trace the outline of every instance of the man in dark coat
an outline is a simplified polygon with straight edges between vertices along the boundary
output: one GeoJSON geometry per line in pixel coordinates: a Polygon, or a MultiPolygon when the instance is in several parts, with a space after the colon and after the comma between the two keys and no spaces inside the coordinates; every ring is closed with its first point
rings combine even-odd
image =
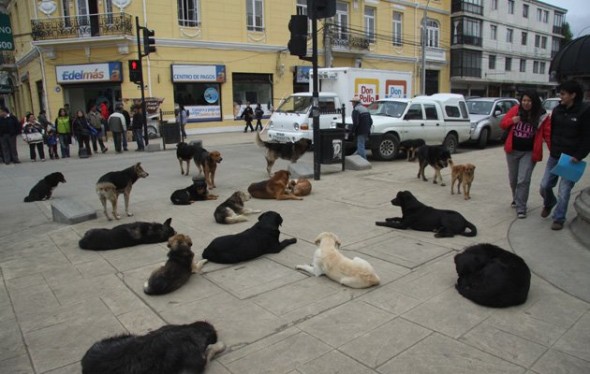
{"type": "Polygon", "coordinates": [[[22,132],[21,124],[15,116],[9,113],[8,109],[5,107],[0,107],[0,147],[2,151],[2,157],[5,164],[15,163],[16,164],[20,163],[16,145],[16,137],[22,132]]]}
{"type": "Polygon", "coordinates": [[[363,105],[361,103],[360,97],[355,95],[351,101],[353,106],[352,117],[353,126],[352,127],[352,132],[355,136],[357,141],[357,154],[367,160],[365,145],[370,133],[370,129],[372,124],[372,118],[367,108],[363,105]]]}

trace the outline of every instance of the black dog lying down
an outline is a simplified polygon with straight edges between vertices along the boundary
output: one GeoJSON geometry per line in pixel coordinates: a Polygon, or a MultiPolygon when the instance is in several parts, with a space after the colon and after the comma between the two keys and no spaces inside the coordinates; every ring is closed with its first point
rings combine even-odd
{"type": "Polygon", "coordinates": [[[96,343],[86,352],[81,362],[83,374],[128,374],[132,373],[143,374],[153,373],[164,374],[203,373],[208,362],[218,353],[225,349],[225,345],[218,339],[217,334],[213,326],[206,322],[198,321],[191,324],[183,325],[167,325],[142,336],[127,334],[104,339],[96,343]]]}
{"type": "Polygon", "coordinates": [[[79,242],[80,249],[95,250],[108,250],[121,248],[144,244],[164,242],[177,232],[170,226],[171,218],[168,218],[163,224],[159,223],[137,222],[115,226],[111,229],[100,228],[88,230],[79,242]]]}
{"type": "Polygon", "coordinates": [[[176,190],[171,194],[170,198],[171,202],[175,205],[189,205],[196,201],[212,200],[216,200],[218,196],[209,193],[206,182],[204,178],[197,178],[192,185],[185,188],[176,190]]]}
{"type": "Polygon", "coordinates": [[[30,191],[28,196],[24,198],[24,202],[29,202],[40,201],[48,199],[52,197],[52,191],[56,188],[59,183],[66,183],[65,176],[60,172],[55,172],[46,176],[35,185],[30,191]]]}
{"type": "Polygon", "coordinates": [[[491,244],[477,244],[466,248],[463,252],[456,255],[454,259],[459,278],[455,287],[460,294],[478,304],[486,306],[500,308],[523,304],[527,299],[530,283],[531,272],[529,268],[523,259],[517,255],[491,244]]]}
{"type": "Polygon", "coordinates": [[[376,225],[389,227],[399,229],[412,229],[420,231],[432,231],[436,232],[435,237],[452,237],[459,234],[470,237],[476,236],[477,230],[475,226],[464,218],[460,213],[450,210],[435,209],[420,202],[408,191],[399,191],[394,199],[391,201],[392,205],[400,206],[402,210],[402,217],[386,218],[386,222],[376,222],[376,225]],[[468,228],[470,232],[464,231],[468,228]]]}
{"type": "Polygon", "coordinates": [[[258,222],[252,227],[240,233],[233,235],[228,235],[216,238],[205,248],[202,255],[203,259],[196,266],[200,269],[208,260],[217,263],[231,264],[253,259],[268,253],[278,253],[288,246],[297,242],[297,238],[287,239],[279,242],[279,237],[280,233],[279,228],[284,220],[277,212],[269,211],[262,214],[258,218],[258,222]]]}

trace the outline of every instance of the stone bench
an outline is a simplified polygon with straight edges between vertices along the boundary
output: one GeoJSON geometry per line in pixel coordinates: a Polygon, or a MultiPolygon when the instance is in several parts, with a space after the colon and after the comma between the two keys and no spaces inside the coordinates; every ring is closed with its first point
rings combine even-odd
{"type": "Polygon", "coordinates": [[[97,214],[95,209],[84,203],[83,203],[69,199],[57,199],[51,203],[51,208],[53,220],[55,222],[67,224],[75,224],[97,218],[97,214]]]}

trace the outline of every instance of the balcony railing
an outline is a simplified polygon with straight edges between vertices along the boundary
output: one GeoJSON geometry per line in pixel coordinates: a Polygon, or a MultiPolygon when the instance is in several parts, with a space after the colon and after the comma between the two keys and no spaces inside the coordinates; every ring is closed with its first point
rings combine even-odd
{"type": "Polygon", "coordinates": [[[452,43],[453,45],[460,44],[478,46],[482,47],[482,38],[480,37],[468,35],[454,35],[453,38],[452,43]]]}
{"type": "Polygon", "coordinates": [[[465,12],[479,15],[483,15],[483,6],[475,4],[461,0],[453,0],[452,5],[452,13],[459,12],[465,12]]]}
{"type": "Polygon", "coordinates": [[[555,26],[554,24],[553,29],[553,33],[561,35],[563,35],[563,27],[561,26],[555,26]]]}
{"type": "Polygon", "coordinates": [[[337,49],[345,49],[350,50],[354,49],[359,50],[369,50],[370,43],[370,39],[366,38],[353,36],[349,34],[341,33],[335,34],[332,39],[332,46],[337,49]]]}
{"type": "Polygon", "coordinates": [[[480,68],[466,67],[459,66],[455,66],[451,68],[451,77],[470,77],[481,78],[482,69],[480,68]]]}
{"type": "Polygon", "coordinates": [[[52,18],[31,20],[32,32],[32,36],[34,41],[44,40],[59,39],[82,38],[113,35],[117,36],[128,35],[133,35],[133,29],[132,16],[125,13],[107,13],[103,14],[98,14],[82,15],[66,17],[56,17],[52,18]]]}

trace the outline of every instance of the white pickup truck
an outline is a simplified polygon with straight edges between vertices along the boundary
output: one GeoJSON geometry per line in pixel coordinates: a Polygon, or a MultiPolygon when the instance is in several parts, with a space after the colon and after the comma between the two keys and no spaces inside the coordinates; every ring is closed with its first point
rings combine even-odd
{"type": "MultiPolygon", "coordinates": [[[[410,99],[397,98],[383,99],[375,101],[368,106],[373,122],[366,148],[371,149],[373,158],[380,160],[394,160],[398,155],[401,141],[412,139],[423,139],[427,145],[444,145],[451,153],[455,153],[459,143],[469,140],[470,134],[470,121],[464,96],[457,94],[436,94],[429,96],[420,96],[410,99]]],[[[347,133],[347,150],[357,146],[353,134],[347,133]]],[[[351,117],[346,117],[345,126],[348,130],[352,125],[351,117]]],[[[332,125],[338,127],[338,121],[332,125]]]]}

